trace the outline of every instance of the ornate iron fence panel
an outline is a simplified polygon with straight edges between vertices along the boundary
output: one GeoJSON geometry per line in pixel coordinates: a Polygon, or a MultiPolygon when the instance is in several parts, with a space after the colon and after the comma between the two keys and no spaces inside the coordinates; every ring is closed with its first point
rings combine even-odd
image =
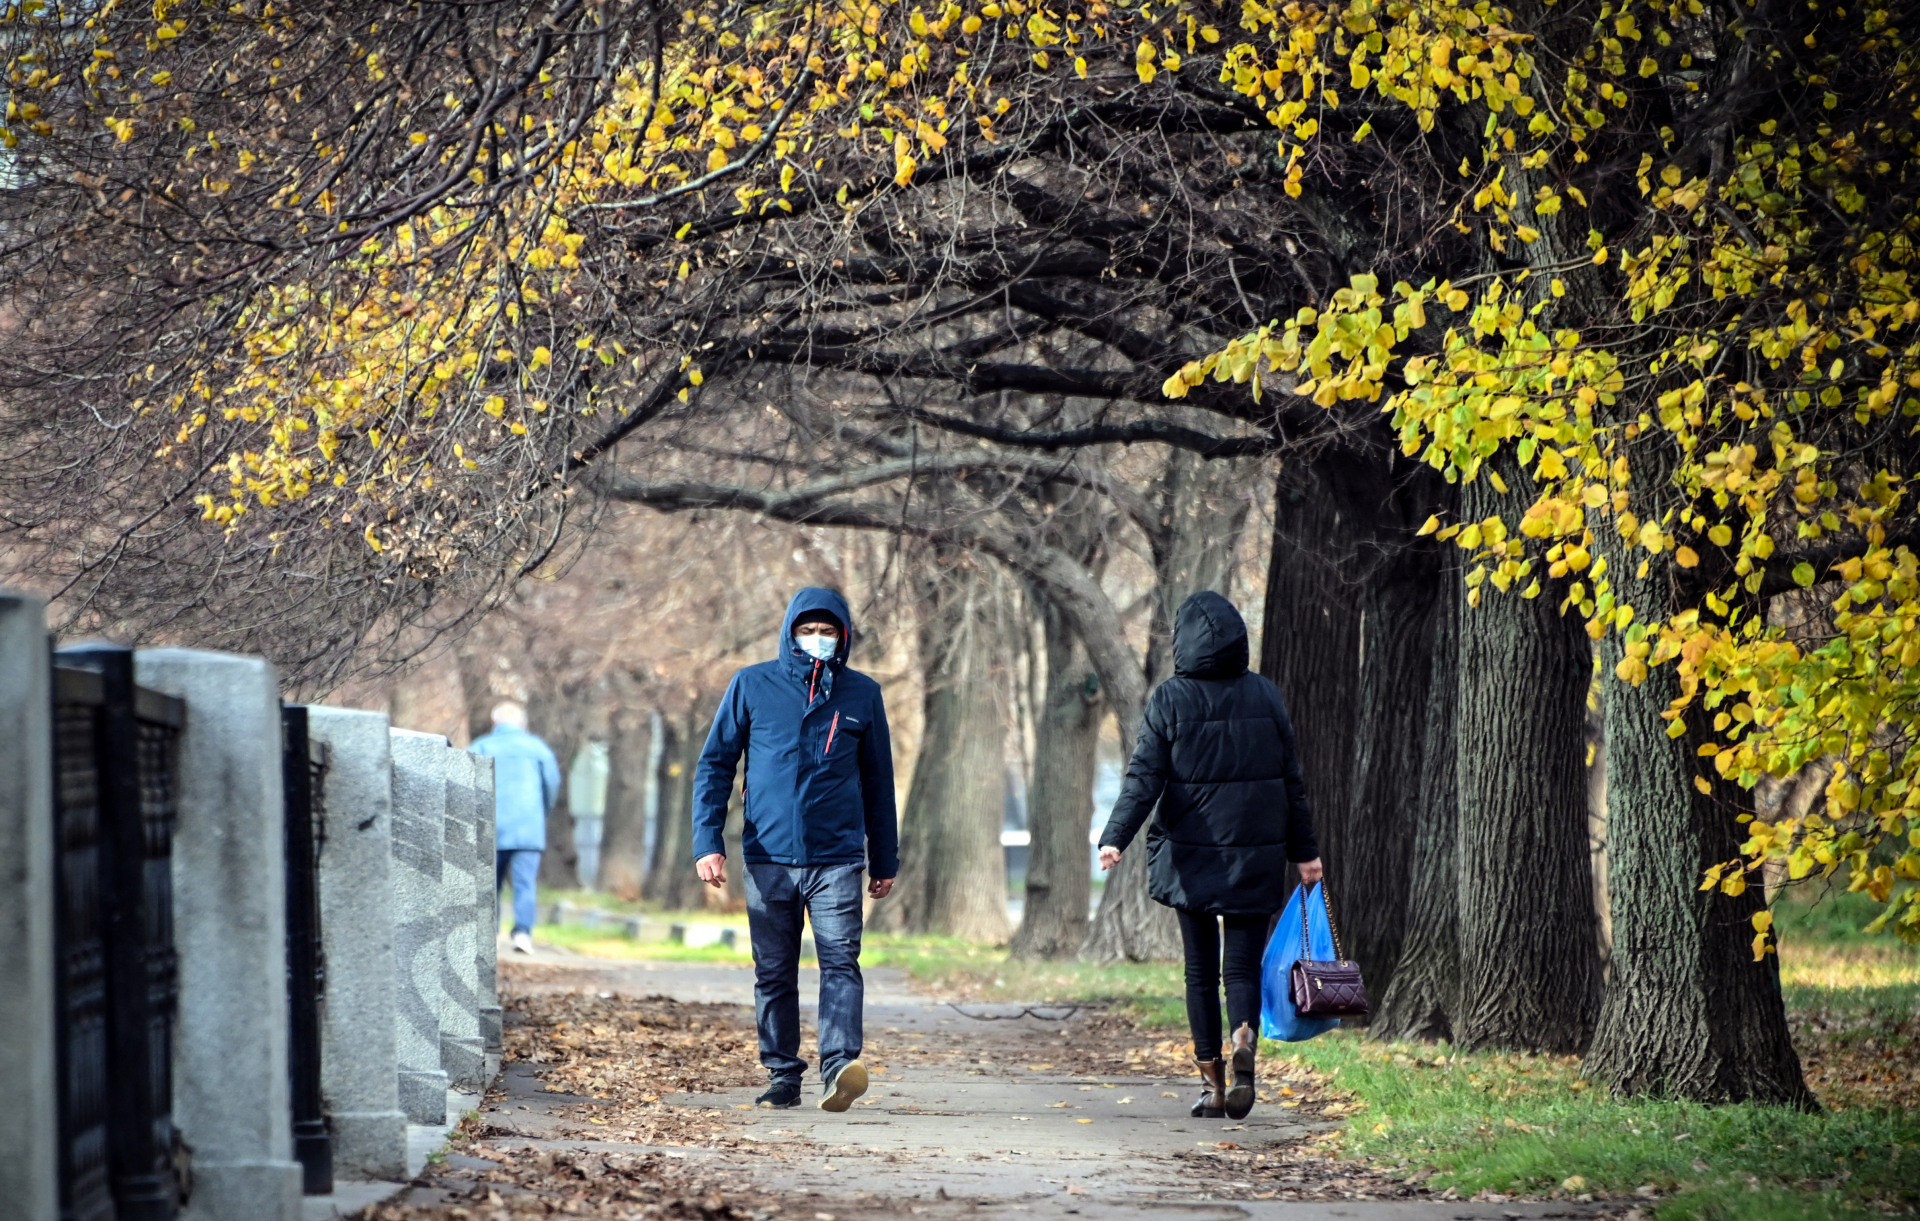
{"type": "Polygon", "coordinates": [[[54,672],[56,871],[56,1001],[60,1032],[58,1043],[60,1199],[62,1221],[111,1221],[114,1215],[108,1141],[108,1055],[105,921],[103,907],[105,845],[99,798],[98,737],[103,699],[99,674],[58,666],[54,672]]]}
{"type": "Polygon", "coordinates": [[[70,1221],[172,1221],[187,1184],[183,1155],[171,1122],[171,1034],[178,993],[172,923],[171,848],[175,817],[175,760],[184,707],[179,700],[136,687],[130,649],[88,645],[57,653],[55,692],[56,754],[60,765],[55,807],[61,854],[59,914],[56,935],[60,966],[62,1211],[70,1221]]]}
{"type": "Polygon", "coordinates": [[[325,775],[324,745],[310,740],[307,707],[285,704],[282,709],[287,905],[287,977],[290,1014],[289,1053],[294,1152],[303,1169],[303,1192],[322,1195],[332,1192],[332,1148],[321,1085],[322,1019],[325,986],[318,883],[319,838],[325,775]]]}

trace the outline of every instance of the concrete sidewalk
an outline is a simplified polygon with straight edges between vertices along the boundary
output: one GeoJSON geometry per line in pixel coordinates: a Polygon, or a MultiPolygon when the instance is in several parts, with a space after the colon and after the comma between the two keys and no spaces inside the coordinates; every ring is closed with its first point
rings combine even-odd
{"type": "MultiPolygon", "coordinates": [[[[1193,1119],[1186,1115],[1197,1081],[1133,1075],[1082,1077],[1029,1070],[1077,1035],[1073,1006],[1031,1011],[1020,1005],[950,1005],[910,991],[903,971],[868,969],[866,1026],[869,1043],[936,1051],[933,1056],[889,1058],[868,1094],[844,1115],[817,1110],[820,1082],[809,1078],[799,1110],[753,1109],[754,1088],[663,1098],[732,1128],[740,1148],[666,1147],[565,1138],[578,1130],[566,1111],[589,1099],[547,1093],[533,1065],[513,1065],[503,1079],[504,1095],[483,1112],[493,1147],[657,1155],[711,1165],[722,1178],[792,1200],[785,1217],[992,1216],[1265,1221],[1492,1221],[1503,1218],[1626,1216],[1629,1206],[1336,1199],[1286,1200],[1265,1195],[1341,1195],[1340,1180],[1280,1182],[1249,1174],[1255,1159],[1338,1124],[1299,1116],[1287,1105],[1261,1105],[1243,1122],[1193,1119]]],[[[752,1006],[752,969],[743,965],[600,961],[545,949],[513,960],[557,968],[529,987],[752,1006]]],[[[802,1004],[812,1009],[818,973],[802,978],[802,1004]]]]}

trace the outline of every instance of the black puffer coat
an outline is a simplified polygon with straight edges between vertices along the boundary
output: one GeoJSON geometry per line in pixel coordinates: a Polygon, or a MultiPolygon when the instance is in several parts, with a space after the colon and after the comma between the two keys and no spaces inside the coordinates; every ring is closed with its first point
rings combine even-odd
{"type": "Polygon", "coordinates": [[[1147,836],[1151,897],[1179,910],[1209,914],[1270,914],[1283,907],[1286,864],[1319,857],[1290,717],[1274,683],[1249,670],[1246,624],[1230,602],[1215,592],[1190,595],[1179,609],[1174,634],[1175,675],[1150,695],[1123,788],[1099,843],[1125,850],[1159,805],[1147,836]]]}

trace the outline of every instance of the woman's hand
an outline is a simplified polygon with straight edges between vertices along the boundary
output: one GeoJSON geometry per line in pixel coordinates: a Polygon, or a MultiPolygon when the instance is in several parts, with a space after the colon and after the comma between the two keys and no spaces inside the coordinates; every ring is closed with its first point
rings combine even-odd
{"type": "Polygon", "coordinates": [[[1102,871],[1109,871],[1118,864],[1123,856],[1120,849],[1109,846],[1100,846],[1098,854],[1098,861],[1102,871]]]}
{"type": "Polygon", "coordinates": [[[1299,876],[1302,884],[1321,882],[1323,878],[1323,867],[1322,862],[1318,857],[1310,861],[1298,863],[1299,876]]]}

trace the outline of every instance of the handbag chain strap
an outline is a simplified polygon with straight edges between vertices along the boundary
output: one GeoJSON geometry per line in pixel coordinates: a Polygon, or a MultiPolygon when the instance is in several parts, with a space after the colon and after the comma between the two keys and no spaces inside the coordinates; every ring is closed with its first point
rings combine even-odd
{"type": "MultiPolygon", "coordinates": [[[[1307,883],[1308,887],[1317,886],[1328,918],[1329,927],[1335,949],[1336,959],[1345,961],[1341,939],[1330,900],[1327,896],[1325,882],[1307,883]]],[[[1301,906],[1302,916],[1302,938],[1300,959],[1311,961],[1308,918],[1304,895],[1301,906]]]]}

